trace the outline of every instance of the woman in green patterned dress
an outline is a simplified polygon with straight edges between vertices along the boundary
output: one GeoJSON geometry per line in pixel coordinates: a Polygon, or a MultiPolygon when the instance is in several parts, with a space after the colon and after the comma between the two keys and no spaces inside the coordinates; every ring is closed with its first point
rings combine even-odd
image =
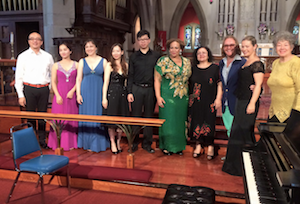
{"type": "Polygon", "coordinates": [[[191,65],[190,60],[180,55],[185,45],[180,39],[170,39],[167,43],[167,47],[169,52],[169,56],[164,56],[159,59],[155,68],[154,81],[154,85],[157,102],[159,106],[159,119],[166,119],[165,123],[160,127],[159,132],[160,141],[159,145],[164,154],[169,155],[175,153],[182,155],[186,145],[186,136],[185,132],[186,128],[186,123],[188,112],[188,81],[191,74],[191,65]]]}

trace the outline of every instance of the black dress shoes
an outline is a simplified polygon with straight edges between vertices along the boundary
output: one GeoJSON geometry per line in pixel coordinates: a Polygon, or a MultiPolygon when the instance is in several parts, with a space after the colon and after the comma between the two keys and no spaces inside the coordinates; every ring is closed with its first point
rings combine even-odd
{"type": "Polygon", "coordinates": [[[151,148],[142,148],[145,150],[149,153],[155,153],[155,150],[150,147],[151,148]]]}
{"type": "Polygon", "coordinates": [[[41,145],[40,143],[41,148],[45,149],[49,149],[48,145],[46,143],[42,143],[41,145]]]}
{"type": "Polygon", "coordinates": [[[177,154],[181,156],[184,154],[182,153],[184,152],[180,151],[175,154],[177,154]]]}

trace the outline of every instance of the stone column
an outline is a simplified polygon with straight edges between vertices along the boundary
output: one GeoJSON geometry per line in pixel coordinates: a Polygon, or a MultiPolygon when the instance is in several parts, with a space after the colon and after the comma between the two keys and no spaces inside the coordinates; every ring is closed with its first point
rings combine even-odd
{"type": "Polygon", "coordinates": [[[57,61],[57,47],[53,45],[53,38],[62,37],[73,37],[73,35],[71,35],[64,29],[71,27],[75,20],[75,0],[54,0],[50,1],[46,0],[48,1],[43,1],[43,8],[44,30],[44,46],[45,50],[53,55],[55,61],[56,59],[57,61]]]}

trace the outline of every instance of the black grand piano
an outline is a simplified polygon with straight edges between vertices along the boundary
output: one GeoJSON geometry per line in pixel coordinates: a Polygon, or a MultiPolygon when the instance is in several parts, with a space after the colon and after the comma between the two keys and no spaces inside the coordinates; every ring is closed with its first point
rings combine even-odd
{"type": "Polygon", "coordinates": [[[255,204],[261,203],[296,204],[300,203],[300,112],[293,110],[291,116],[287,124],[273,123],[261,123],[258,127],[261,137],[260,141],[256,144],[254,148],[248,148],[244,150],[242,154],[244,173],[244,180],[246,199],[246,203],[255,204]]]}

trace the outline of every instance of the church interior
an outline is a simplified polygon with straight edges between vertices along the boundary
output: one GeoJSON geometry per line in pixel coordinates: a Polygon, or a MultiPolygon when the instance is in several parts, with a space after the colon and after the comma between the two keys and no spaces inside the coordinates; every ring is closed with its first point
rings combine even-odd
{"type": "MultiPolygon", "coordinates": [[[[279,58],[272,41],[277,32],[285,30],[291,32],[296,38],[293,54],[300,55],[300,38],[299,34],[300,18],[300,0],[139,0],[55,0],[51,1],[41,0],[0,0],[0,144],[0,202],[4,203],[9,193],[10,188],[17,173],[12,162],[12,149],[9,128],[27,121],[21,116],[9,116],[1,113],[1,111],[19,112],[24,110],[19,106],[14,83],[15,69],[19,54],[28,48],[27,38],[30,33],[37,32],[41,34],[43,41],[42,48],[53,56],[55,62],[60,60],[58,47],[63,41],[72,46],[72,59],[78,61],[86,56],[84,50],[84,42],[90,38],[96,42],[98,49],[97,54],[109,60],[111,46],[117,42],[123,45],[126,61],[139,48],[136,35],[141,29],[149,31],[151,38],[150,48],[164,55],[168,55],[166,40],[173,38],[180,38],[185,44],[182,56],[192,59],[194,50],[203,45],[211,49],[216,65],[223,57],[221,51],[223,39],[231,34],[240,42],[246,36],[251,35],[256,38],[258,47],[256,52],[265,67],[263,83],[263,91],[260,97],[260,106],[255,125],[255,137],[258,142],[261,137],[261,131],[258,126],[267,122],[271,100],[271,92],[267,84],[272,68],[272,63],[279,58]]],[[[192,157],[194,144],[188,141],[182,156],[178,155],[165,156],[159,149],[158,127],[154,127],[153,143],[152,147],[157,151],[153,154],[149,154],[140,148],[134,153],[134,157],[128,158],[128,143],[124,133],[120,144],[124,151],[116,155],[111,154],[110,150],[98,153],[90,152],[80,148],[62,152],[70,159],[71,185],[71,195],[67,193],[66,174],[63,170],[53,177],[45,176],[45,191],[44,195],[46,203],[145,203],[163,203],[169,185],[174,184],[195,187],[204,187],[213,189],[215,194],[215,203],[251,203],[251,193],[246,176],[240,177],[230,175],[222,172],[223,158],[226,154],[228,139],[222,119],[222,111],[218,109],[216,122],[215,147],[215,158],[209,162],[204,155],[196,159],[192,157]],[[134,163],[129,166],[130,159],[134,163]]],[[[40,188],[34,188],[38,178],[30,173],[24,173],[16,186],[10,203],[41,203],[40,188]]],[[[289,197],[285,203],[300,203],[292,199],[300,190],[298,181],[296,188],[278,184],[289,197]]],[[[288,163],[284,165],[289,167],[299,180],[299,166],[288,163]]],[[[47,112],[51,113],[53,94],[51,91],[47,112]]],[[[284,203],[277,200],[275,192],[269,203],[284,203]]],[[[43,154],[55,154],[54,149],[43,150],[43,154]]],[[[158,118],[159,107],[155,107],[155,118],[158,118]]],[[[272,171],[274,179],[281,175],[272,171]]],[[[299,161],[300,155],[296,153],[294,160],[299,161]]],[[[38,155],[34,153],[26,158],[28,159],[38,155]]],[[[51,130],[48,123],[46,129],[51,130]]],[[[284,152],[282,157],[288,157],[284,152]]],[[[264,191],[269,192],[266,186],[264,191]]]]}

